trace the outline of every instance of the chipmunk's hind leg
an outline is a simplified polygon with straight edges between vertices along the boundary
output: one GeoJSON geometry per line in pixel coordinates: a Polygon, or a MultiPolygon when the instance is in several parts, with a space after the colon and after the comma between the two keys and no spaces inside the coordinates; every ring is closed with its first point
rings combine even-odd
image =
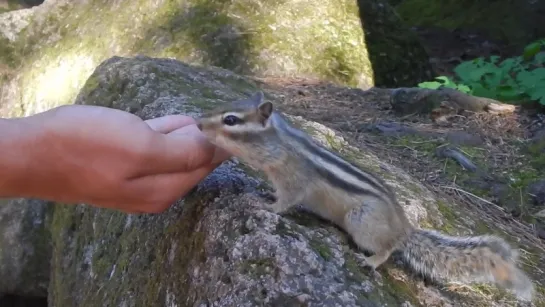
{"type": "Polygon", "coordinates": [[[352,209],[346,214],[344,222],[344,228],[351,236],[354,242],[362,249],[371,252],[372,256],[362,257],[366,265],[375,270],[389,258],[394,248],[394,239],[395,234],[392,233],[391,229],[379,209],[375,206],[370,206],[363,205],[352,209]]]}

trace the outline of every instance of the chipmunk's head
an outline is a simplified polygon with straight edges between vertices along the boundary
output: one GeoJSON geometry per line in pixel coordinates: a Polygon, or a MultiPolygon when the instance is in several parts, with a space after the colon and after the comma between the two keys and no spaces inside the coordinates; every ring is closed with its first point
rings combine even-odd
{"type": "Polygon", "coordinates": [[[221,107],[209,113],[204,114],[198,121],[197,126],[207,137],[211,142],[233,153],[237,152],[242,143],[248,142],[261,132],[266,130],[270,127],[269,122],[270,118],[273,113],[273,103],[264,101],[264,94],[260,90],[247,99],[236,101],[228,106],[221,107]]]}

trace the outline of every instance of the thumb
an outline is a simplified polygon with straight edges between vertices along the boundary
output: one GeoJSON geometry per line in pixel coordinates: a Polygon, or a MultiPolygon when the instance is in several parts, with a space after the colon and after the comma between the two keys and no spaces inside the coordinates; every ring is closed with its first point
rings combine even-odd
{"type": "Polygon", "coordinates": [[[224,151],[219,149],[208,141],[199,129],[193,124],[178,129],[168,134],[159,134],[155,136],[155,140],[151,149],[152,163],[147,167],[149,171],[147,175],[151,173],[156,174],[165,173],[189,172],[214,163],[219,163],[230,156],[224,151]]]}

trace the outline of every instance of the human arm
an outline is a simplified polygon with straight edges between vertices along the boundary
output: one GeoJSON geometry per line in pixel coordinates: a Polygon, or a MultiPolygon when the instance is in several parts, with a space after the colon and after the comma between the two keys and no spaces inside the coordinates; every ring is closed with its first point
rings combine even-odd
{"type": "Polygon", "coordinates": [[[132,114],[118,110],[93,106],[70,105],[57,108],[31,116],[17,119],[5,119],[0,121],[0,137],[0,148],[8,148],[9,152],[0,152],[0,166],[3,173],[0,179],[0,197],[33,197],[67,203],[87,203],[95,206],[112,208],[130,212],[161,212],[178,198],[184,195],[221,163],[228,155],[211,145],[196,127],[193,119],[187,116],[170,116],[144,121],[132,114]]]}

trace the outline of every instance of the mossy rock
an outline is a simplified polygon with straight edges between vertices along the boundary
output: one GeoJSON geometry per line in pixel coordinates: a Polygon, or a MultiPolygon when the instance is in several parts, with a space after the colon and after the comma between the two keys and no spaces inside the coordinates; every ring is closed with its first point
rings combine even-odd
{"type": "Polygon", "coordinates": [[[416,0],[403,0],[395,7],[400,16],[411,26],[427,26],[438,27],[450,30],[461,29],[475,29],[488,34],[497,39],[503,40],[512,45],[522,47],[535,40],[545,37],[545,29],[542,25],[545,12],[545,1],[541,0],[533,1],[512,1],[508,0],[492,1],[448,0],[438,1],[416,0]]]}
{"type": "Polygon", "coordinates": [[[135,1],[124,0],[112,2],[93,0],[89,1],[49,1],[31,9],[32,21],[17,37],[8,53],[0,57],[0,63],[15,63],[18,73],[10,78],[9,91],[5,89],[0,114],[7,116],[29,115],[58,105],[72,103],[75,96],[96,65],[110,57],[142,55],[173,58],[192,63],[222,67],[243,74],[262,76],[299,77],[314,77],[345,85],[363,87],[407,84],[430,78],[426,73],[427,57],[418,47],[419,43],[404,27],[388,5],[378,0],[365,5],[365,35],[359,18],[357,2],[352,0],[326,0],[298,1],[294,0],[226,1],[201,0],[135,1]]]}

